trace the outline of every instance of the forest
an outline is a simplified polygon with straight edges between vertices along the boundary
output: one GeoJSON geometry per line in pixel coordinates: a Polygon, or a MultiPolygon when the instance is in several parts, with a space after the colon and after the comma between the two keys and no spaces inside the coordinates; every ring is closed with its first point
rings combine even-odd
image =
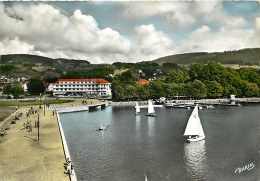
{"type": "Polygon", "coordinates": [[[191,65],[188,71],[183,71],[179,69],[169,71],[166,75],[157,77],[156,79],[140,85],[136,83],[139,77],[133,76],[132,71],[129,70],[114,78],[112,82],[113,100],[136,100],[157,99],[161,97],[172,98],[177,95],[195,99],[204,98],[213,98],[226,97],[232,94],[236,95],[238,97],[246,97],[259,96],[260,78],[258,70],[250,68],[245,68],[237,70],[223,67],[220,63],[214,62],[208,62],[208,64],[198,63],[191,65]]]}

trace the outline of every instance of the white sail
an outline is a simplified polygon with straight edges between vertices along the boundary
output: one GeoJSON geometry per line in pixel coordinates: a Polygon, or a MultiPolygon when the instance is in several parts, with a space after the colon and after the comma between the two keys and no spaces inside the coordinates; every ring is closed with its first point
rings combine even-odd
{"type": "Polygon", "coordinates": [[[205,138],[204,130],[203,129],[201,123],[201,121],[199,121],[199,137],[201,137],[205,138]]]}
{"type": "Polygon", "coordinates": [[[200,134],[200,132],[202,132],[204,136],[204,132],[201,125],[200,120],[198,113],[198,106],[196,105],[192,113],[191,114],[186,127],[184,134],[184,136],[199,136],[200,134]]]}
{"type": "Polygon", "coordinates": [[[136,107],[135,105],[136,111],[136,113],[139,113],[140,112],[140,108],[137,102],[136,103],[136,107]]]}
{"type": "Polygon", "coordinates": [[[156,112],[155,111],[151,100],[149,100],[148,103],[148,114],[152,114],[156,112]]]}

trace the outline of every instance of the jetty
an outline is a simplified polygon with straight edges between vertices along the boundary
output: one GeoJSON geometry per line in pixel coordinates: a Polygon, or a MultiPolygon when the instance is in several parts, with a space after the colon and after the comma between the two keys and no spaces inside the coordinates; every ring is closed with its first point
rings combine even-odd
{"type": "Polygon", "coordinates": [[[97,108],[104,108],[106,105],[106,103],[100,103],[98,104],[85,105],[79,106],[73,106],[57,107],[47,107],[47,109],[56,111],[58,113],[64,113],[77,112],[86,111],[93,110],[97,108]]]}

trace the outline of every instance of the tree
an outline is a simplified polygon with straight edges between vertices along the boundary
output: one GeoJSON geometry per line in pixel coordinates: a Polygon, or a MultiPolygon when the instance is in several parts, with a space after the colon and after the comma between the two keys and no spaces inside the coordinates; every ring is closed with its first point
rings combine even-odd
{"type": "Polygon", "coordinates": [[[223,93],[224,89],[223,91],[223,88],[220,83],[219,83],[215,81],[205,81],[204,83],[206,84],[207,90],[207,96],[212,98],[221,97],[223,93]]]}
{"type": "Polygon", "coordinates": [[[148,99],[150,96],[149,90],[147,90],[147,84],[143,85],[138,85],[137,87],[137,91],[136,89],[137,93],[137,98],[141,99],[142,100],[148,99]]]}
{"type": "Polygon", "coordinates": [[[197,64],[193,64],[190,68],[189,73],[189,77],[190,75],[191,80],[205,80],[205,67],[207,66],[202,63],[195,63],[197,64]]]}
{"type": "Polygon", "coordinates": [[[199,98],[203,98],[207,96],[207,90],[206,85],[199,80],[195,80],[195,81],[187,83],[188,88],[189,88],[187,96],[192,97],[199,98]]]}
{"type": "Polygon", "coordinates": [[[18,83],[16,83],[12,85],[11,84],[7,84],[4,89],[3,92],[3,93],[8,95],[11,94],[12,94],[14,98],[20,98],[18,97],[22,94],[24,94],[24,92],[20,84],[18,83]]]}
{"type": "Polygon", "coordinates": [[[32,78],[29,80],[28,87],[28,92],[33,95],[39,95],[39,94],[44,92],[45,90],[45,88],[42,80],[37,78],[32,78]]]}
{"type": "Polygon", "coordinates": [[[11,89],[11,93],[12,91],[13,96],[16,100],[17,97],[18,99],[21,94],[24,94],[24,90],[23,89],[20,85],[21,84],[17,83],[13,85],[11,89]]]}
{"type": "Polygon", "coordinates": [[[127,85],[126,86],[125,90],[126,98],[129,99],[136,99],[137,97],[137,93],[136,95],[137,90],[136,86],[134,86],[129,84],[127,85]]]}
{"type": "Polygon", "coordinates": [[[16,67],[12,66],[14,65],[4,65],[0,67],[0,71],[7,74],[16,67]]]}
{"type": "Polygon", "coordinates": [[[240,83],[241,93],[241,95],[249,97],[256,96],[260,95],[259,94],[259,90],[257,85],[255,84],[257,83],[250,83],[246,81],[242,80],[240,83]]]}
{"type": "Polygon", "coordinates": [[[113,99],[124,99],[126,98],[125,93],[125,89],[123,84],[118,80],[113,80],[112,85],[112,91],[113,99]]]}
{"type": "Polygon", "coordinates": [[[12,93],[12,89],[11,91],[12,87],[11,84],[7,84],[4,88],[3,90],[3,94],[7,94],[8,95],[12,93]]]}
{"type": "Polygon", "coordinates": [[[115,79],[120,81],[121,83],[127,85],[125,84],[130,84],[135,85],[135,79],[132,74],[131,71],[128,71],[124,72],[119,76],[115,78],[115,79]]]}
{"type": "Polygon", "coordinates": [[[239,75],[242,80],[245,80],[252,83],[256,83],[260,89],[260,77],[256,69],[248,68],[242,68],[244,69],[239,69],[238,71],[239,75]]]}
{"type": "Polygon", "coordinates": [[[169,72],[168,73],[166,78],[166,82],[169,83],[183,83],[187,82],[190,78],[189,75],[185,72],[180,71],[182,70],[173,70],[169,72]]]}
{"type": "Polygon", "coordinates": [[[149,85],[150,97],[153,98],[157,98],[164,97],[164,91],[163,87],[162,82],[158,81],[151,81],[150,83],[149,81],[149,85]]]}

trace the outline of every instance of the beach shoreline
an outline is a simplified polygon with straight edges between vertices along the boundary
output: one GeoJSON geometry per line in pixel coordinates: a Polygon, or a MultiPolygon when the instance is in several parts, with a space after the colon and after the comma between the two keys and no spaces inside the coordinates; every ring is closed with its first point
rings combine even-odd
{"type": "MultiPolygon", "coordinates": [[[[36,181],[67,180],[71,180],[64,166],[66,162],[64,152],[62,139],[59,128],[57,115],[53,111],[43,107],[41,110],[38,105],[32,106],[21,106],[18,110],[11,114],[4,120],[0,124],[0,128],[6,129],[7,136],[0,136],[0,153],[1,157],[0,162],[0,181],[22,181],[26,180],[30,181],[38,180],[36,181]],[[23,123],[27,122],[31,121],[32,128],[32,132],[28,132],[28,129],[22,129],[23,123]],[[23,114],[16,122],[16,124],[10,124],[14,117],[21,113],[23,114]],[[38,138],[38,128],[34,126],[38,118],[39,113],[40,126],[39,133],[39,141],[38,138]],[[26,115],[30,109],[38,112],[35,114],[31,114],[29,118],[26,115]]],[[[52,104],[52,106],[58,107],[77,106],[82,105],[82,100],[87,100],[89,104],[101,102],[97,100],[75,99],[74,102],[59,104],[52,104]]]]}

